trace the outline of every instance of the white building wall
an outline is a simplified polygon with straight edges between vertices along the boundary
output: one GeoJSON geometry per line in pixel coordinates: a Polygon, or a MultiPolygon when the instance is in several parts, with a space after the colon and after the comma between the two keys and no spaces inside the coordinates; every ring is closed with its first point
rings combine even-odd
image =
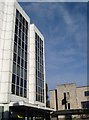
{"type": "Polygon", "coordinates": [[[44,42],[44,38],[42,34],[40,32],[36,27],[35,25],[31,25],[30,27],[30,19],[24,11],[17,2],[16,0],[15,2],[11,2],[1,3],[0,1],[0,103],[5,103],[16,102],[23,101],[27,103],[30,103],[41,106],[46,106],[46,95],[45,78],[45,53],[44,42]],[[18,9],[18,10],[27,21],[29,26],[28,27],[28,53],[27,74],[27,81],[28,79],[27,86],[27,98],[20,97],[11,93],[12,79],[12,73],[13,61],[13,57],[14,39],[15,22],[16,14],[16,9],[18,9]],[[35,76],[36,76],[35,72],[36,68],[35,61],[35,32],[42,38],[43,42],[43,53],[44,71],[44,103],[36,101],[36,81],[35,76]]]}
{"type": "MultiPolygon", "coordinates": [[[[64,94],[65,92],[67,96],[67,92],[68,94],[69,92],[69,96],[70,97],[66,96],[67,100],[68,103],[70,103],[70,109],[82,109],[82,104],[80,103],[85,102],[89,102],[89,96],[87,96],[89,95],[85,96],[85,92],[89,92],[89,86],[86,86],[76,87],[76,84],[72,83],[73,84],[69,83],[71,84],[67,84],[59,85],[57,87],[57,94],[58,106],[58,110],[63,110],[66,108],[64,107],[66,106],[62,105],[62,101],[64,98],[64,94]]],[[[55,91],[56,90],[51,90],[50,93],[50,108],[54,108],[55,109],[56,102],[55,91]]]]}
{"type": "MultiPolygon", "coordinates": [[[[14,6],[14,10],[15,12],[14,17],[14,21],[16,17],[16,9],[19,11],[26,20],[28,23],[28,50],[27,57],[28,61],[27,66],[27,98],[22,97],[12,94],[10,94],[10,98],[11,102],[14,102],[23,101],[28,103],[29,95],[29,84],[28,86],[29,82],[29,74],[28,76],[29,72],[29,54],[30,46],[29,48],[30,44],[30,18],[28,16],[20,6],[17,1],[16,3],[15,1],[14,6]]],[[[14,38],[13,40],[13,47],[14,45],[14,38]]],[[[14,26],[15,27],[15,23],[14,26]]],[[[15,29],[16,28],[14,28],[14,29],[15,29]]],[[[13,34],[14,36],[14,33],[13,34]]],[[[13,57],[12,56],[12,58],[13,58],[13,57]]],[[[12,76],[11,75],[11,77],[12,77],[12,76]]],[[[12,81],[12,78],[11,79],[12,81]]]]}
{"type": "Polygon", "coordinates": [[[56,111],[56,97],[55,90],[51,90],[50,93],[50,107],[51,109],[55,109],[56,111]]]}
{"type": "Polygon", "coordinates": [[[34,26],[30,25],[30,49],[29,54],[30,52],[29,63],[30,61],[29,68],[29,102],[33,103],[34,105],[36,98],[36,88],[35,90],[36,86],[35,88],[36,84],[35,77],[35,67],[36,69],[35,64],[35,31],[34,26]]]}
{"type": "MultiPolygon", "coordinates": [[[[9,103],[11,101],[23,101],[27,102],[29,100],[25,98],[24,98],[14,95],[11,94],[11,90],[12,76],[13,59],[13,55],[14,39],[15,22],[16,10],[17,8],[28,22],[29,26],[28,29],[31,29],[29,28],[30,26],[30,19],[24,11],[17,2],[17,1],[14,2],[7,2],[1,3],[0,1],[0,103],[9,103]]],[[[28,34],[28,52],[29,50],[29,44],[30,40],[29,37],[30,31],[28,34]]],[[[29,83],[29,76],[27,76],[28,80],[29,83]]],[[[29,56],[29,51],[28,53],[28,58],[29,56]]],[[[29,67],[29,63],[28,61],[28,65],[29,67]]],[[[29,69],[28,67],[28,71],[29,73],[29,69]]],[[[28,94],[28,91],[27,91],[27,95],[28,94]]],[[[27,90],[28,90],[28,88],[27,86],[27,90]]],[[[27,96],[28,97],[29,97],[28,95],[27,96]]]]}
{"type": "Polygon", "coordinates": [[[65,109],[65,107],[66,106],[62,105],[62,101],[64,98],[64,93],[66,93],[66,96],[68,92],[69,94],[69,98],[67,98],[68,103],[70,103],[70,109],[77,109],[78,107],[76,95],[77,95],[76,92],[76,85],[74,84],[63,84],[65,85],[60,85],[57,87],[57,91],[58,103],[58,109],[61,110],[65,109]]]}
{"type": "Polygon", "coordinates": [[[29,102],[30,102],[37,105],[44,106],[46,105],[46,99],[45,84],[45,57],[44,59],[45,54],[43,57],[44,67],[44,103],[43,103],[36,101],[36,75],[35,70],[36,72],[36,67],[35,58],[36,60],[35,55],[35,51],[36,53],[35,48],[35,31],[40,37],[41,39],[42,37],[43,43],[43,55],[44,53],[44,37],[43,36],[34,24],[33,24],[31,25],[30,26],[30,62],[29,71],[30,69],[29,76],[29,102]]]}
{"type": "Polygon", "coordinates": [[[10,100],[10,92],[11,88],[10,84],[11,82],[11,78],[12,62],[12,53],[13,55],[12,49],[13,51],[12,47],[13,49],[12,44],[13,36],[14,16],[14,7],[13,3],[0,3],[0,5],[3,11],[0,12],[0,13],[2,16],[2,18],[0,20],[1,31],[0,40],[0,103],[8,103],[10,100]]]}
{"type": "Polygon", "coordinates": [[[78,107],[79,108],[80,108],[81,110],[82,106],[81,102],[89,101],[89,96],[85,96],[85,91],[89,91],[89,87],[85,86],[83,87],[78,87],[76,88],[77,94],[78,107]]]}

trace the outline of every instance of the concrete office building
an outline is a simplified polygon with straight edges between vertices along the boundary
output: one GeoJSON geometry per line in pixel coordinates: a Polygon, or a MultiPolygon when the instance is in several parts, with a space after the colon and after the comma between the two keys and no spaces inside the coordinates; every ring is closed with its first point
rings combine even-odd
{"type": "Polygon", "coordinates": [[[20,114],[25,117],[29,117],[28,111],[29,113],[33,112],[31,116],[30,116],[32,120],[34,116],[39,107],[40,112],[41,111],[38,115],[43,114],[44,118],[45,118],[47,111],[49,114],[49,110],[46,107],[46,103],[45,82],[45,68],[44,41],[44,37],[34,24],[30,25],[30,19],[28,16],[20,6],[17,1],[13,2],[0,2],[0,116],[7,119],[9,115],[10,110],[12,114],[15,113],[15,115],[20,114]],[[22,111],[22,113],[18,112],[22,111]],[[2,112],[4,112],[3,116],[2,112]],[[31,112],[30,110],[31,107],[31,112]]]}
{"type": "Polygon", "coordinates": [[[54,109],[62,110],[69,109],[76,109],[87,108],[89,107],[89,103],[88,99],[89,95],[89,86],[86,86],[76,87],[76,84],[74,83],[71,83],[69,84],[58,85],[57,87],[58,88],[54,90],[50,90],[50,107],[54,109]],[[66,107],[63,103],[64,101],[62,100],[65,100],[65,97],[67,102],[66,107]]]}
{"type": "MultiPolygon", "coordinates": [[[[58,84],[57,89],[53,90],[50,90],[50,108],[57,110],[64,110],[79,109],[89,109],[89,86],[86,86],[76,87],[76,84],[75,83],[71,83],[69,84],[65,84],[59,85],[58,84]]],[[[60,116],[60,118],[63,118],[63,116],[60,116]]],[[[77,116],[72,116],[75,117],[77,116]]]]}

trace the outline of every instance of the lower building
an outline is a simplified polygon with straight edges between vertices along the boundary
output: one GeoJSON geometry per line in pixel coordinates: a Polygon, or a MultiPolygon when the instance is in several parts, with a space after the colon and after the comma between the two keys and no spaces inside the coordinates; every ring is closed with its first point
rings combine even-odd
{"type": "Polygon", "coordinates": [[[57,89],[53,90],[50,90],[50,108],[57,110],[68,110],[75,109],[73,110],[80,109],[89,109],[89,86],[86,86],[76,87],[76,84],[74,83],[68,83],[70,84],[65,84],[59,85],[58,84],[57,89]]]}

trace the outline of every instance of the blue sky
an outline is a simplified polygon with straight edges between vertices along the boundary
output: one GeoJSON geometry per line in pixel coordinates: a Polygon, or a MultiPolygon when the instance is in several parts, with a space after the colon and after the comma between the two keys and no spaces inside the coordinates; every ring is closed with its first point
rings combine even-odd
{"type": "Polygon", "coordinates": [[[87,3],[80,3],[74,2],[76,3],[70,2],[71,3],[61,2],[63,3],[56,2],[52,3],[52,2],[47,3],[37,2],[39,3],[32,2],[34,3],[28,2],[30,3],[20,3],[20,4],[25,11],[30,17],[31,21],[31,23],[35,23],[35,24],[39,29],[41,31],[45,38],[46,66],[46,80],[48,84],[49,89],[54,89],[56,88],[58,84],[72,83],[74,82],[79,86],[87,85],[87,3]]]}

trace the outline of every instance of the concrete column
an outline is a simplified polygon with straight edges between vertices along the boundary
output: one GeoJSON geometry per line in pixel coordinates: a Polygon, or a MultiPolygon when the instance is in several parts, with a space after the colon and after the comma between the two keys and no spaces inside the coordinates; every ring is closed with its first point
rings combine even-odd
{"type": "Polygon", "coordinates": [[[3,120],[9,120],[9,105],[7,104],[5,104],[4,107],[3,120]]]}
{"type": "Polygon", "coordinates": [[[0,120],[1,120],[3,116],[2,117],[3,110],[3,106],[0,106],[0,120]]]}

